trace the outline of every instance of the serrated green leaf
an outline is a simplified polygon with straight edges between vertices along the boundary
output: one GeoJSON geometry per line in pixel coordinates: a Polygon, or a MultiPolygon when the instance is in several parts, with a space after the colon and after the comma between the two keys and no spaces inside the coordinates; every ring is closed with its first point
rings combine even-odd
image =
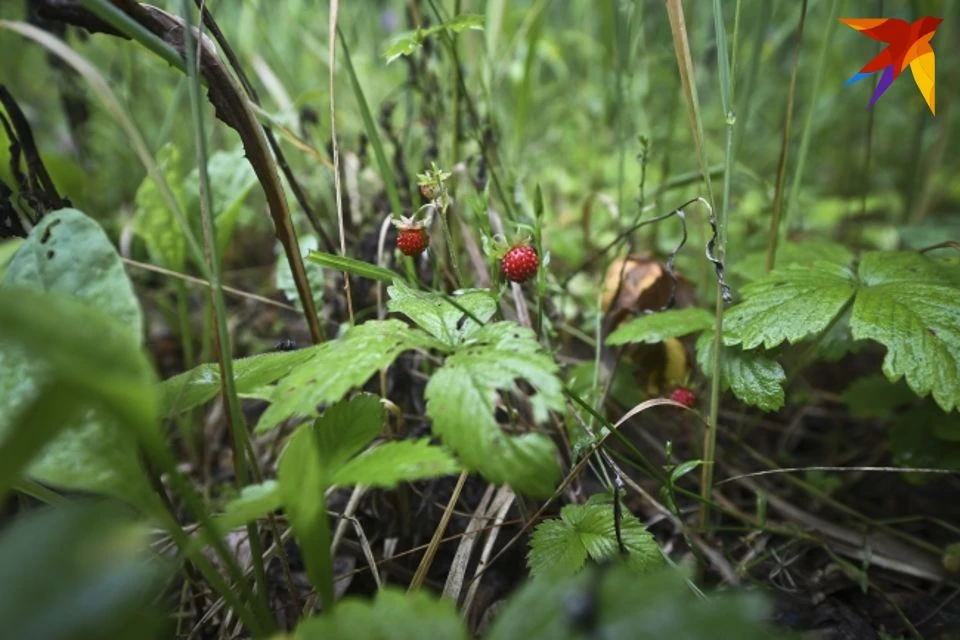
{"type": "Polygon", "coordinates": [[[486,640],[573,640],[585,637],[584,624],[590,624],[589,636],[600,638],[670,639],[675,638],[735,638],[739,640],[770,640],[781,637],[765,624],[769,608],[757,594],[729,594],[698,599],[679,571],[669,569],[642,576],[617,563],[608,567],[594,567],[574,577],[559,580],[551,576],[532,580],[512,596],[494,621],[486,640]]]}
{"type": "Polygon", "coordinates": [[[629,343],[646,343],[650,344],[659,343],[669,338],[679,337],[704,330],[713,326],[714,316],[702,308],[691,307],[647,314],[631,320],[623,324],[608,336],[606,343],[610,345],[619,345],[629,343]]]}
{"type": "MultiPolygon", "coordinates": [[[[403,313],[421,328],[451,347],[461,343],[481,326],[446,298],[443,293],[415,291],[400,281],[396,281],[388,290],[389,297],[388,308],[391,312],[403,313]]],[[[497,301],[488,290],[475,290],[458,293],[452,300],[482,323],[488,321],[497,310],[497,301]]]]}
{"type": "MultiPolygon", "coordinates": [[[[840,266],[849,266],[854,258],[853,254],[845,245],[819,240],[808,240],[801,242],[789,242],[781,245],[776,254],[775,270],[793,266],[800,266],[811,265],[817,262],[827,262],[840,266]]],[[[766,275],[766,266],[767,252],[764,250],[750,255],[745,259],[732,263],[731,272],[751,281],[759,279],[766,275]]]]}
{"type": "Polygon", "coordinates": [[[282,498],[279,485],[275,480],[266,480],[262,483],[248,486],[243,488],[239,496],[228,503],[223,512],[215,520],[216,525],[220,531],[226,532],[263,517],[281,507],[282,503],[282,498]]]}
{"type": "Polygon", "coordinates": [[[353,398],[332,405],[315,422],[302,424],[290,438],[280,456],[278,463],[278,482],[284,507],[302,551],[308,576],[313,584],[319,588],[326,603],[333,597],[333,568],[331,552],[331,537],[324,492],[332,485],[334,474],[354,455],[370,443],[383,428],[384,410],[378,398],[370,394],[359,394],[353,398]]]}
{"type": "Polygon", "coordinates": [[[350,273],[356,276],[386,282],[391,282],[402,277],[393,271],[359,260],[317,251],[312,251],[307,256],[307,261],[317,264],[327,269],[350,273]]]}
{"type": "Polygon", "coordinates": [[[526,379],[537,391],[530,399],[537,423],[546,420],[549,411],[563,409],[562,385],[556,375],[558,367],[551,357],[543,351],[530,330],[509,322],[500,322],[482,327],[445,362],[444,366],[432,376],[426,388],[427,412],[433,423],[433,430],[458,456],[467,468],[481,472],[490,482],[510,484],[515,490],[537,496],[548,496],[561,476],[554,443],[544,435],[533,433],[509,437],[495,421],[493,400],[498,390],[517,390],[516,379],[526,379]]]}
{"type": "Polygon", "coordinates": [[[850,300],[857,288],[856,278],[848,268],[824,262],[819,262],[809,266],[794,266],[772,272],[767,276],[743,288],[744,300],[727,311],[724,316],[724,342],[728,345],[741,345],[746,350],[762,345],[769,350],[784,342],[795,343],[822,332],[850,300]]]}
{"type": "MultiPolygon", "coordinates": [[[[786,377],[782,367],[777,360],[758,351],[747,351],[735,346],[724,346],[721,362],[721,388],[731,390],[738,399],[747,404],[769,412],[778,410],[784,406],[785,396],[783,387],[786,377]]],[[[714,336],[713,332],[704,332],[697,341],[697,361],[704,374],[709,377],[713,375],[713,356],[714,336]]]]}
{"type": "Polygon", "coordinates": [[[960,270],[911,252],[872,252],[863,256],[859,270],[862,287],[856,298],[850,323],[853,338],[876,340],[888,349],[881,368],[889,380],[895,381],[903,377],[912,390],[921,397],[930,394],[945,412],[960,405],[960,270]]]}
{"type": "Polygon", "coordinates": [[[317,405],[337,402],[352,388],[362,385],[379,370],[390,365],[399,354],[407,350],[436,348],[443,349],[444,345],[424,333],[397,320],[369,321],[351,328],[341,337],[314,347],[310,358],[298,365],[277,384],[272,396],[273,402],[262,415],[256,428],[259,433],[273,428],[291,417],[308,417],[317,415],[317,405]]]}
{"type": "MultiPolygon", "coordinates": [[[[135,233],[144,240],[151,262],[160,266],[177,271],[183,271],[185,267],[187,246],[185,238],[174,213],[169,210],[155,182],[150,176],[146,176],[138,188],[135,197],[136,208],[132,220],[132,226],[135,233]]],[[[157,165],[172,193],[182,210],[186,211],[186,193],[183,185],[184,180],[179,170],[180,152],[173,143],[166,143],[156,154],[157,165]]]]}
{"type": "MultiPolygon", "coordinates": [[[[219,367],[215,362],[201,365],[163,381],[160,386],[161,398],[161,413],[168,417],[191,409],[215,397],[220,391],[220,380],[219,367]]],[[[318,347],[309,347],[293,351],[269,353],[233,360],[235,384],[239,394],[254,393],[264,386],[272,383],[291,372],[294,368],[312,358],[318,347]]]]}
{"type": "Polygon", "coordinates": [[[340,638],[367,638],[373,640],[420,640],[424,638],[434,638],[440,640],[466,639],[468,635],[452,601],[448,599],[438,599],[423,591],[417,591],[409,594],[392,587],[379,590],[372,602],[355,597],[344,598],[331,614],[314,617],[301,622],[293,635],[294,640],[324,640],[340,638]]]}
{"type": "Polygon", "coordinates": [[[150,386],[153,377],[140,352],[144,325],[138,301],[117,253],[98,224],[78,210],[64,209],[49,214],[36,226],[8,266],[4,276],[3,288],[25,287],[62,297],[32,299],[23,292],[10,305],[41,305],[36,309],[11,308],[6,329],[8,337],[22,331],[17,340],[0,340],[0,437],[10,432],[19,413],[49,393],[54,400],[58,380],[62,380],[65,395],[76,392],[86,396],[86,409],[32,460],[28,472],[32,477],[59,487],[109,494],[141,506],[153,506],[155,496],[141,469],[135,431],[127,427],[155,427],[156,393],[150,386]],[[37,317],[38,312],[58,315],[37,317]]]}
{"type": "Polygon", "coordinates": [[[431,445],[428,438],[414,441],[410,440],[385,443],[348,461],[333,474],[331,483],[335,485],[360,485],[384,488],[392,488],[401,483],[448,475],[460,471],[456,462],[442,447],[431,445]]]}
{"type": "MultiPolygon", "coordinates": [[[[531,539],[528,557],[528,566],[535,577],[551,576],[558,577],[573,575],[581,570],[587,557],[597,561],[609,559],[619,555],[619,547],[616,536],[613,505],[603,500],[593,499],[584,505],[567,505],[561,511],[559,520],[546,521],[538,525],[531,539]]],[[[624,512],[621,519],[621,533],[624,545],[628,553],[626,560],[629,566],[641,573],[662,566],[662,557],[656,542],[635,516],[624,512]]]]}

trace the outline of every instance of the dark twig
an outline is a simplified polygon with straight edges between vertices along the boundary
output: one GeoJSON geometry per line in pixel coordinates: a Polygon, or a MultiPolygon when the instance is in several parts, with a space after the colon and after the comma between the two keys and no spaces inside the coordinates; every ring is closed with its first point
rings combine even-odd
{"type": "MultiPolygon", "coordinates": [[[[336,248],[334,243],[323,227],[317,213],[311,206],[304,191],[292,171],[272,130],[267,126],[263,124],[263,131],[274,155],[278,166],[283,173],[296,199],[328,252],[335,252],[336,248]]],[[[217,42],[251,102],[261,107],[258,94],[243,69],[238,58],[210,12],[204,5],[204,0],[195,0],[195,4],[201,9],[201,15],[203,23],[217,42]]]]}

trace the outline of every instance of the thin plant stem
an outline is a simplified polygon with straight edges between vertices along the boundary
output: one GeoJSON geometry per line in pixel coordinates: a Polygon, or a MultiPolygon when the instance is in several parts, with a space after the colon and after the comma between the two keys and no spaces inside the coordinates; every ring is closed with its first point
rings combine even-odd
{"type": "MultiPolygon", "coordinates": [[[[732,66],[728,57],[728,47],[720,0],[713,0],[714,23],[717,43],[720,90],[726,124],[726,135],[723,186],[723,197],[717,212],[717,237],[716,258],[722,262],[726,251],[726,232],[734,165],[734,146],[736,118],[734,111],[734,85],[732,77],[732,66]]],[[[703,462],[701,469],[701,487],[700,524],[702,528],[709,529],[710,515],[710,500],[712,495],[716,448],[716,436],[718,428],[720,387],[722,358],[722,339],[724,300],[721,284],[718,279],[715,307],[713,358],[713,374],[711,378],[708,425],[704,429],[703,462]]]]}
{"type": "Polygon", "coordinates": [[[788,153],[793,114],[797,75],[799,66],[799,59],[807,11],[808,0],[802,0],[799,23],[797,29],[793,60],[793,66],[787,96],[786,110],[783,126],[783,136],[778,164],[776,186],[768,235],[766,262],[765,266],[768,272],[772,269],[775,263],[778,246],[780,231],[781,212],[783,205],[788,153]]]}
{"type": "MultiPolygon", "coordinates": [[[[192,7],[189,0],[181,0],[182,16],[186,23],[184,49],[187,65],[188,89],[197,155],[201,217],[205,252],[209,265],[211,299],[214,317],[214,340],[218,355],[223,400],[227,410],[227,420],[233,441],[237,483],[240,488],[249,483],[250,473],[248,464],[256,464],[256,458],[247,459],[247,453],[251,448],[248,429],[241,410],[234,380],[229,332],[226,319],[227,312],[221,285],[221,269],[212,199],[207,171],[207,151],[200,88],[197,52],[195,48],[197,44],[192,24],[192,7]]],[[[269,618],[266,598],[267,580],[262,558],[262,544],[256,524],[251,522],[247,528],[249,544],[257,582],[259,586],[256,603],[269,618]]]]}
{"type": "MultiPolygon", "coordinates": [[[[339,151],[336,126],[335,91],[335,83],[337,27],[339,4],[339,0],[331,0],[329,22],[329,53],[330,59],[328,79],[329,102],[330,108],[331,144],[334,169],[335,198],[341,256],[347,257],[346,246],[339,151]]],[[[351,325],[355,324],[355,320],[350,279],[350,274],[344,270],[343,275],[349,321],[351,325]]]]}
{"type": "Polygon", "coordinates": [[[802,132],[796,160],[796,166],[781,225],[785,228],[789,228],[789,222],[795,210],[801,186],[812,133],[817,101],[829,56],[833,53],[832,46],[833,39],[836,32],[837,18],[841,6],[845,4],[842,0],[832,0],[825,34],[819,57],[808,103],[808,109],[802,132]]]}

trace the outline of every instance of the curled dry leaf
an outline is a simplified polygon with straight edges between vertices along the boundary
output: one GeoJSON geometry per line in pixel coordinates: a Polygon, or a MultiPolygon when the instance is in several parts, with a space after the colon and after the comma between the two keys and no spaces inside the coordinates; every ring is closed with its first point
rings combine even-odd
{"type": "MultiPolygon", "coordinates": [[[[673,295],[673,307],[680,308],[693,304],[693,288],[689,280],[675,273],[676,286],[668,271],[666,264],[657,259],[648,251],[613,260],[604,277],[602,307],[607,316],[608,330],[612,330],[625,321],[644,313],[660,310],[670,303],[673,295]]],[[[624,353],[625,359],[632,363],[635,379],[648,394],[659,395],[685,382],[689,371],[689,361],[684,344],[679,339],[671,338],[660,344],[637,344],[628,346],[624,353]]]]}

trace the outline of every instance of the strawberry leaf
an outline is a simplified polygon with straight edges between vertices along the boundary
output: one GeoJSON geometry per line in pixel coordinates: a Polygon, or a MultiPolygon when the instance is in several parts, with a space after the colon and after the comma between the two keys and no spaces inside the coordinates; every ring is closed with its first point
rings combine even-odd
{"type": "Polygon", "coordinates": [[[398,280],[387,290],[390,297],[388,305],[390,311],[404,314],[420,327],[449,346],[456,346],[481,326],[456,305],[463,308],[482,323],[490,319],[497,310],[496,298],[488,291],[482,290],[463,292],[449,300],[443,295],[433,292],[416,291],[398,280]]]}
{"type": "Polygon", "coordinates": [[[333,474],[331,482],[335,485],[361,485],[385,488],[392,488],[402,482],[408,482],[451,474],[459,471],[458,464],[443,448],[431,444],[427,439],[390,442],[365,452],[347,462],[333,474]]]}
{"type": "Polygon", "coordinates": [[[291,417],[309,417],[317,415],[317,405],[339,401],[353,388],[362,385],[379,370],[390,365],[399,354],[410,349],[443,348],[443,344],[398,320],[370,321],[350,328],[341,338],[327,342],[313,349],[312,357],[297,366],[278,383],[271,397],[273,402],[262,415],[255,429],[260,433],[273,428],[291,417]]]}
{"type": "MultiPolygon", "coordinates": [[[[735,346],[725,346],[722,353],[721,364],[721,388],[731,390],[736,397],[746,404],[757,407],[765,411],[776,411],[783,407],[785,400],[783,385],[786,378],[783,368],[775,359],[758,351],[747,351],[735,346]]],[[[706,376],[713,376],[713,359],[714,333],[710,331],[702,334],[697,342],[697,361],[706,376]]]]}
{"type": "Polygon", "coordinates": [[[895,381],[903,377],[912,390],[921,397],[930,394],[945,412],[960,406],[960,270],[912,252],[871,252],[863,257],[859,271],[862,284],[854,305],[850,325],[854,339],[873,339],[888,348],[881,369],[890,381],[895,381]]]}
{"type": "MultiPolygon", "coordinates": [[[[534,577],[548,576],[559,577],[573,575],[581,570],[587,558],[597,561],[613,558],[619,554],[612,504],[607,496],[599,495],[591,498],[586,505],[568,505],[561,510],[560,519],[548,520],[538,525],[531,539],[531,547],[527,557],[529,567],[534,577]]],[[[628,554],[626,558],[627,564],[636,570],[642,572],[661,566],[661,555],[657,543],[636,517],[624,512],[621,522],[621,535],[628,554]]]]}
{"type": "Polygon", "coordinates": [[[517,391],[516,379],[525,379],[537,390],[530,398],[535,422],[544,422],[550,410],[560,410],[563,406],[561,384],[556,375],[558,368],[551,356],[543,351],[530,330],[509,322],[499,322],[481,328],[445,362],[444,366],[432,376],[426,388],[427,412],[433,422],[433,429],[469,469],[479,471],[492,483],[509,483],[517,491],[540,497],[551,494],[561,475],[554,443],[546,436],[535,433],[514,436],[506,435],[494,418],[494,400],[498,391],[517,391]]]}
{"type": "Polygon", "coordinates": [[[724,317],[724,342],[728,345],[741,345],[746,350],[762,345],[768,349],[775,347],[786,341],[792,344],[822,332],[850,300],[857,288],[857,282],[852,271],[845,267],[825,262],[818,262],[810,266],[794,266],[772,272],[768,276],[743,288],[744,301],[727,311],[724,317]]]}
{"type": "Polygon", "coordinates": [[[644,315],[629,321],[623,324],[610,334],[606,341],[608,345],[619,345],[629,343],[659,343],[669,338],[678,337],[708,329],[713,325],[714,319],[710,313],[701,308],[690,307],[682,309],[670,310],[644,315]]]}

